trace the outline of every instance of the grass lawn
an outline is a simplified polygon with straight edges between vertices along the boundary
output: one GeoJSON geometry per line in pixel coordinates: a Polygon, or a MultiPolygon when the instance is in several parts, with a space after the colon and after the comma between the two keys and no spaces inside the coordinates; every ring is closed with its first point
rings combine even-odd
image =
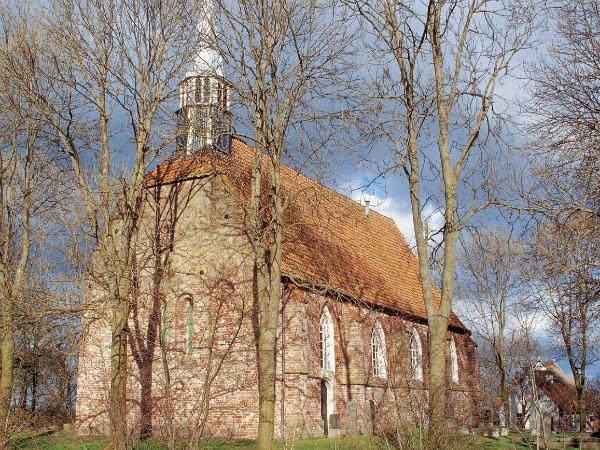
{"type": "Polygon", "coordinates": [[[74,431],[60,431],[56,432],[46,431],[34,431],[30,432],[22,432],[18,433],[12,437],[11,441],[14,447],[18,449],[41,449],[64,450],[99,450],[104,448],[106,444],[106,440],[102,438],[90,438],[78,437],[74,431]]]}
{"type": "MultiPolygon", "coordinates": [[[[536,448],[536,439],[528,434],[522,434],[512,431],[508,436],[498,438],[475,436],[466,438],[472,440],[472,448],[476,449],[497,450],[527,450],[536,448]]],[[[571,447],[567,444],[559,443],[556,435],[550,436],[551,442],[548,447],[548,448],[552,450],[564,449],[571,450],[579,447],[571,447]]],[[[544,449],[543,442],[540,438],[540,448],[544,449]]],[[[582,448],[592,448],[583,446],[582,448]]]]}
{"type": "MultiPolygon", "coordinates": [[[[13,437],[12,442],[15,448],[20,449],[63,450],[99,450],[104,448],[107,442],[105,438],[85,438],[79,437],[72,431],[46,432],[37,432],[19,433],[13,437]]],[[[279,450],[372,450],[388,448],[382,439],[374,436],[350,436],[337,438],[315,438],[292,442],[279,441],[275,448],[279,450]]],[[[253,440],[243,440],[234,442],[212,439],[203,444],[200,448],[206,450],[251,450],[255,448],[253,440]]],[[[151,439],[141,444],[137,449],[142,450],[162,450],[166,448],[159,439],[151,439]]]]}
{"type": "MultiPolygon", "coordinates": [[[[71,450],[99,450],[104,448],[106,444],[106,439],[101,437],[91,438],[79,437],[72,431],[47,432],[40,431],[36,432],[20,433],[13,437],[12,442],[16,449],[71,450]]],[[[281,450],[363,450],[390,449],[381,438],[373,436],[349,436],[337,438],[314,438],[291,442],[279,441],[274,449],[281,450]]],[[[464,436],[464,444],[455,450],[466,449],[499,450],[518,450],[535,449],[535,442],[529,436],[530,446],[526,444],[523,436],[516,432],[512,432],[506,437],[496,438],[476,436],[464,436]]],[[[251,450],[255,448],[253,441],[249,440],[230,442],[214,439],[204,443],[200,448],[207,450],[251,450]]],[[[137,448],[141,450],[163,450],[167,447],[158,439],[152,439],[141,444],[137,448]]],[[[555,443],[548,448],[553,450],[574,448],[555,443]]]]}

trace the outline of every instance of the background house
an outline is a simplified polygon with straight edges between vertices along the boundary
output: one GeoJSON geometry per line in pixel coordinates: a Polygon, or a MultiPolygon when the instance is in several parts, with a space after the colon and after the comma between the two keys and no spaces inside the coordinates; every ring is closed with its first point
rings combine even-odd
{"type": "MultiPolygon", "coordinates": [[[[511,396],[511,405],[512,423],[525,429],[531,430],[534,434],[538,432],[538,425],[543,426],[545,432],[572,432],[579,431],[579,415],[577,411],[577,394],[574,381],[562,371],[555,361],[538,359],[533,365],[530,375],[520,377],[518,381],[520,388],[511,396]]],[[[585,431],[592,431],[597,428],[598,418],[594,416],[594,412],[591,407],[592,403],[591,392],[586,399],[588,414],[587,422],[588,426],[585,431]]]]}

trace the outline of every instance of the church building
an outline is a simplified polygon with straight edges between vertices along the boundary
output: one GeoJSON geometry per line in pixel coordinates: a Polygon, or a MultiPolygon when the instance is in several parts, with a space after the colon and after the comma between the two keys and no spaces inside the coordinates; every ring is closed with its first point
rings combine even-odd
{"type": "MultiPolygon", "coordinates": [[[[230,84],[224,77],[221,57],[211,48],[202,48],[194,67],[180,83],[176,153],[146,175],[146,192],[133,274],[128,351],[128,424],[133,433],[195,437],[256,438],[258,422],[258,398],[255,306],[253,302],[253,256],[247,230],[251,172],[255,149],[231,133],[230,84]]],[[[289,439],[380,432],[422,424],[426,414],[429,376],[427,319],[416,256],[392,220],[328,188],[285,165],[280,169],[285,212],[277,373],[276,437],[289,439]]],[[[108,431],[108,396],[110,384],[110,310],[95,277],[89,275],[85,293],[86,310],[78,367],[76,415],[79,434],[96,434],[108,431]]],[[[465,429],[478,425],[478,369],[475,344],[469,332],[456,315],[451,315],[448,336],[448,422],[465,429]]],[[[90,271],[101,270],[102,261],[92,261],[90,271]]]]}

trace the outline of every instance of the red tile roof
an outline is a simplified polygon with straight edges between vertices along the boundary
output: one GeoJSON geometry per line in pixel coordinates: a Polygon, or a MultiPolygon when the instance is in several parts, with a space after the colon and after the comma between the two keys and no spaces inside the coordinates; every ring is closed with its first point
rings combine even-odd
{"type": "MultiPolygon", "coordinates": [[[[426,320],[426,313],[421,287],[417,258],[391,219],[373,211],[367,216],[362,205],[312,180],[287,166],[281,165],[282,192],[284,197],[284,240],[282,258],[282,274],[295,281],[329,289],[376,306],[387,308],[414,318],[426,320]]],[[[242,199],[249,199],[251,167],[255,153],[253,148],[238,139],[232,139],[231,155],[206,152],[196,155],[169,159],[147,175],[147,185],[164,184],[206,176],[215,173],[222,174],[242,199]]],[[[467,330],[453,313],[450,323],[453,327],[467,330]]],[[[439,299],[439,294],[434,289],[434,295],[439,299]]]]}
{"type": "MultiPolygon", "coordinates": [[[[556,404],[560,411],[568,413],[576,413],[578,404],[576,387],[573,379],[567,376],[554,361],[538,361],[534,369],[536,385],[556,404]]],[[[592,394],[586,390],[586,403],[588,410],[591,406],[592,394]]]]}

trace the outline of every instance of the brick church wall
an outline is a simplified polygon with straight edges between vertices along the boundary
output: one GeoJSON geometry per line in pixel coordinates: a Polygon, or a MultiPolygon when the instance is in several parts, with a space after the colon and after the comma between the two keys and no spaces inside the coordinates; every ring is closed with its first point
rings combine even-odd
{"type": "MultiPolygon", "coordinates": [[[[405,414],[404,420],[414,422],[426,404],[428,377],[428,345],[426,325],[415,323],[408,318],[376,311],[366,305],[333,299],[297,290],[294,295],[288,295],[284,311],[284,317],[299,315],[299,310],[303,312],[305,325],[287,333],[295,335],[289,342],[286,338],[286,371],[290,360],[293,371],[307,378],[312,385],[311,408],[296,408],[286,404],[286,434],[306,436],[323,433],[323,421],[320,414],[320,381],[323,376],[321,368],[320,349],[319,320],[323,306],[327,305],[334,320],[336,406],[340,419],[340,430],[360,434],[375,431],[382,432],[397,422],[399,414],[405,414]],[[376,321],[380,322],[384,331],[387,350],[388,376],[384,379],[372,375],[371,348],[371,335],[376,321]],[[410,333],[413,327],[417,329],[421,338],[423,358],[423,381],[410,380],[410,333]]],[[[448,420],[454,425],[464,427],[476,426],[477,378],[478,369],[474,356],[474,342],[466,335],[454,333],[458,356],[459,374],[458,384],[448,381],[449,389],[448,420]]]]}
{"type": "MultiPolygon", "coordinates": [[[[227,438],[256,438],[258,418],[256,351],[252,311],[251,254],[243,227],[244,217],[238,200],[219,176],[162,187],[156,202],[149,202],[144,212],[144,232],[137,257],[139,289],[132,302],[128,362],[128,404],[130,430],[136,435],[151,418],[152,433],[160,435],[171,429],[179,436],[217,436],[227,438]],[[170,260],[168,280],[159,285],[165,302],[155,301],[152,244],[158,231],[165,232],[164,220],[169,217],[175,228],[175,245],[170,260]],[[193,314],[192,354],[187,354],[187,302],[191,297],[193,314]],[[161,351],[159,338],[164,303],[166,307],[167,332],[165,350],[161,351]],[[143,404],[149,412],[149,417],[142,417],[143,404]],[[167,385],[167,372],[172,382],[167,385]]],[[[418,416],[427,396],[427,326],[395,313],[373,309],[368,305],[287,286],[283,300],[279,338],[277,400],[275,431],[278,436],[293,439],[324,434],[324,422],[321,416],[321,347],[319,325],[323,305],[327,305],[334,322],[335,400],[340,432],[355,434],[385,431],[400,420],[413,420],[418,416]],[[371,335],[375,321],[379,321],[384,331],[387,350],[388,378],[373,377],[371,363],[371,335]],[[410,333],[413,327],[417,328],[422,344],[424,381],[410,380],[410,333]]],[[[78,370],[77,423],[81,434],[99,434],[108,432],[108,396],[110,380],[110,333],[108,304],[102,296],[102,285],[91,275],[85,293],[88,309],[85,316],[78,370]]],[[[458,426],[470,427],[476,420],[477,365],[473,341],[466,334],[454,333],[459,363],[459,383],[449,383],[449,419],[458,426]]]]}

